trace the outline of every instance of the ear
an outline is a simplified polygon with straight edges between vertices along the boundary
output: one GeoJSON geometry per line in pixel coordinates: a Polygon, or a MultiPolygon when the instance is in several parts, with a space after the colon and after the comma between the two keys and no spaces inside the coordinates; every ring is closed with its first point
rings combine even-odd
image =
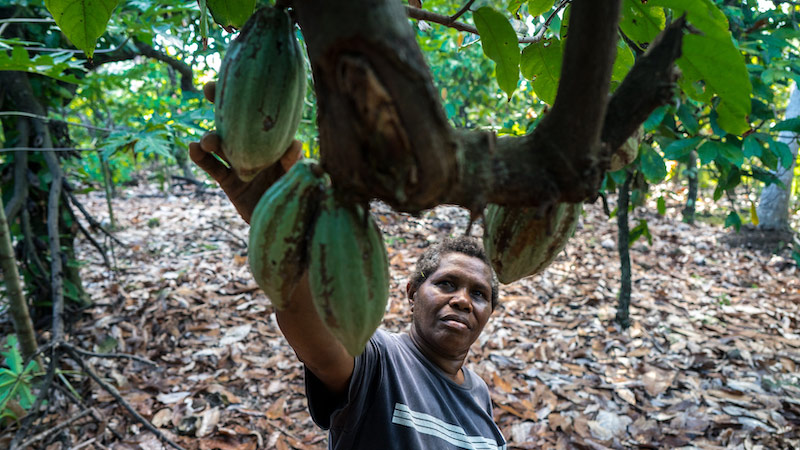
{"type": "Polygon", "coordinates": [[[414,296],[416,293],[416,289],[413,288],[411,281],[407,282],[406,290],[407,296],[407,297],[413,309],[414,301],[414,296]]]}

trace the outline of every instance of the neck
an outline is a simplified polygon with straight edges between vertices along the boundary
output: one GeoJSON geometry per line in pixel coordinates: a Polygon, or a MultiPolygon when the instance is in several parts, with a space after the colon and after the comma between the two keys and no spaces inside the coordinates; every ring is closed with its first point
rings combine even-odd
{"type": "Polygon", "coordinates": [[[467,355],[466,350],[463,354],[453,355],[447,355],[443,354],[419,335],[412,324],[409,334],[414,344],[423,355],[427,359],[441,369],[448,378],[459,384],[463,384],[465,380],[462,368],[467,355]]]}

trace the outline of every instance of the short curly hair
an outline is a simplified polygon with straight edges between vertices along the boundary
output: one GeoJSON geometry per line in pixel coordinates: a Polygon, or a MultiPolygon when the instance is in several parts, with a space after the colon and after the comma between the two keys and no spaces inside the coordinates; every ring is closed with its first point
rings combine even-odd
{"type": "Polygon", "coordinates": [[[460,253],[480,259],[490,268],[491,274],[491,300],[492,310],[494,310],[498,302],[499,282],[483,247],[481,241],[476,238],[468,236],[461,236],[453,238],[447,238],[442,241],[431,246],[421,255],[417,262],[416,269],[410,280],[411,287],[415,292],[427,278],[429,276],[438,270],[443,256],[450,253],[460,253]]]}

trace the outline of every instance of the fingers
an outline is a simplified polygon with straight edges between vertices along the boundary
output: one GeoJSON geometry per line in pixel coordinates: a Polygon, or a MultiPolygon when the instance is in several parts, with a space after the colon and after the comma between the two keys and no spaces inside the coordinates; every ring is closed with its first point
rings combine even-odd
{"type": "Polygon", "coordinates": [[[192,161],[211,176],[216,181],[221,184],[225,180],[231,175],[231,170],[220,161],[216,159],[212,153],[207,152],[202,149],[200,144],[196,142],[191,142],[189,145],[189,151],[192,161]]]}
{"type": "Polygon", "coordinates": [[[280,161],[281,165],[283,168],[284,172],[288,172],[291,167],[298,161],[303,158],[302,147],[302,143],[297,140],[293,140],[289,147],[281,158],[280,161]]]}
{"type": "Polygon", "coordinates": [[[214,103],[215,99],[216,83],[217,82],[213,81],[205,84],[203,88],[203,92],[206,99],[212,103],[214,103]]]}

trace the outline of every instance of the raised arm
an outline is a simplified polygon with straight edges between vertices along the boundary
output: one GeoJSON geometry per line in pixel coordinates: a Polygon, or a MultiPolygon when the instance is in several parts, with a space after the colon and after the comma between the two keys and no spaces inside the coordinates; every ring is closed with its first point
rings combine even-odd
{"type": "MultiPolygon", "coordinates": [[[[354,366],[354,359],[327,329],[319,317],[312,301],[307,273],[301,279],[294,291],[288,307],[275,313],[280,329],[298,357],[325,386],[335,395],[341,395],[346,391],[354,366]]],[[[249,223],[254,209],[263,193],[302,156],[300,141],[294,140],[279,162],[261,172],[251,181],[245,182],[238,178],[234,172],[217,158],[225,160],[221,150],[219,136],[211,131],[199,143],[193,142],[189,144],[190,158],[219,184],[243,219],[249,223]]],[[[204,89],[205,97],[213,103],[215,86],[212,84],[204,89]]]]}

